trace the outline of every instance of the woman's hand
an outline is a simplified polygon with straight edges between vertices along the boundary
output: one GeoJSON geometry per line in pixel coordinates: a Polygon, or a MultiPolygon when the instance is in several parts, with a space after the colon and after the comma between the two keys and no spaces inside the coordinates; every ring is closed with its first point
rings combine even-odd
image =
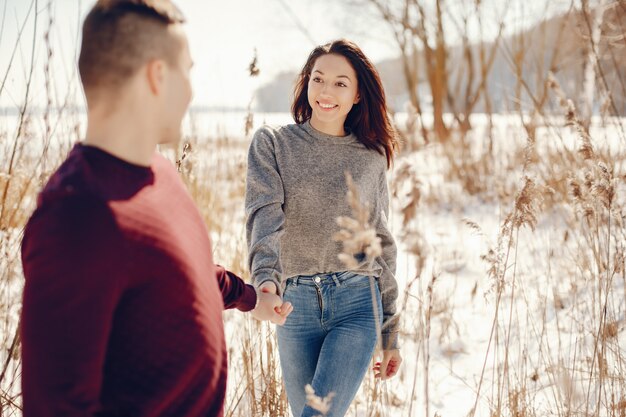
{"type": "Polygon", "coordinates": [[[383,357],[382,362],[376,362],[376,363],[373,369],[375,373],[375,377],[384,380],[391,378],[396,375],[402,362],[402,358],[398,349],[388,350],[383,351],[383,357]]]}
{"type": "MultiPolygon", "coordinates": [[[[274,311],[281,316],[280,322],[272,320],[275,324],[283,325],[287,317],[293,310],[293,305],[289,302],[285,302],[278,306],[274,307],[274,311]]],[[[275,283],[271,281],[265,281],[258,289],[263,293],[267,293],[276,295],[278,293],[278,289],[275,283]]]]}
{"type": "Polygon", "coordinates": [[[266,281],[258,288],[263,292],[268,293],[277,294],[278,290],[275,283],[271,281],[266,281]]]}

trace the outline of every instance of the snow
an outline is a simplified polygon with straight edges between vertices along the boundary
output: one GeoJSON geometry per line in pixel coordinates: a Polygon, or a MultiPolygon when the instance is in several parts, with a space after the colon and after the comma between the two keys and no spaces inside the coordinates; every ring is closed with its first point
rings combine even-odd
{"type": "MultiPolygon", "coordinates": [[[[572,208],[564,204],[542,209],[534,232],[527,227],[515,231],[501,293],[485,258],[490,248],[497,249],[498,235],[507,214],[513,210],[513,198],[498,199],[494,190],[482,196],[468,196],[459,184],[446,180],[443,170],[447,166],[436,146],[430,145],[398,158],[389,179],[392,184],[403,165],[408,164],[422,185],[422,199],[412,220],[403,227],[400,209],[406,203],[405,186],[392,201],[391,225],[400,247],[397,272],[402,320],[401,351],[404,361],[398,376],[377,386],[369,374],[347,416],[370,416],[372,392],[385,394],[378,401],[381,416],[490,416],[500,406],[503,415],[512,415],[512,403],[537,415],[594,412],[599,394],[597,373],[599,356],[606,360],[605,381],[600,415],[606,415],[611,393],[616,392],[615,402],[623,401],[626,351],[626,280],[623,272],[598,271],[587,237],[597,236],[598,256],[606,260],[607,225],[602,224],[597,234],[574,220],[572,208]],[[603,319],[599,311],[607,300],[606,322],[616,325],[616,334],[606,339],[606,351],[596,350],[595,335],[603,319]],[[411,251],[420,242],[423,264],[418,273],[417,258],[411,251]],[[480,226],[480,231],[469,226],[468,220],[480,226]],[[611,283],[606,294],[607,275],[611,283]]],[[[241,186],[249,137],[243,131],[245,112],[224,115],[192,114],[185,127],[185,135],[198,137],[199,149],[193,148],[186,164],[198,182],[233,188],[233,200],[222,208],[224,230],[211,229],[215,249],[214,258],[223,264],[246,268],[241,186]],[[226,139],[217,153],[212,145],[226,139]]],[[[229,354],[229,387],[226,410],[235,417],[251,415],[252,406],[249,394],[241,395],[253,385],[257,402],[264,388],[281,380],[271,325],[259,325],[246,315],[230,311],[224,314],[229,354]],[[247,354],[254,373],[252,381],[247,380],[243,356],[247,354]]],[[[625,119],[595,120],[590,128],[596,149],[608,149],[615,158],[615,171],[623,175],[625,119]]],[[[495,115],[493,119],[496,155],[510,155],[526,143],[526,135],[517,115],[495,115]]],[[[537,125],[537,150],[540,156],[548,150],[577,149],[577,135],[554,117],[537,125]]],[[[483,114],[471,117],[475,128],[472,138],[473,149],[484,149],[487,119],[483,114]]],[[[255,130],[262,123],[281,124],[290,122],[289,114],[255,115],[255,130]]],[[[521,169],[507,173],[504,179],[519,191],[523,180],[521,169]]],[[[622,241],[614,236],[609,247],[609,266],[614,265],[615,249],[626,246],[622,233],[622,241]]],[[[615,207],[625,207],[626,184],[622,181],[617,184],[615,207]]],[[[20,307],[16,302],[10,311],[2,311],[15,324],[20,307]]],[[[11,237],[2,239],[8,246],[0,249],[5,253],[20,236],[15,231],[11,237]]],[[[22,280],[16,280],[3,290],[19,294],[22,280]]],[[[4,272],[7,257],[0,260],[4,272]]],[[[68,145],[52,143],[63,150],[68,145]]]]}

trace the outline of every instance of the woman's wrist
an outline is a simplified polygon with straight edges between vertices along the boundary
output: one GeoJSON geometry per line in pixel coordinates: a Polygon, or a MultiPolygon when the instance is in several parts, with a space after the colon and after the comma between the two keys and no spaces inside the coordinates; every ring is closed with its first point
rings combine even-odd
{"type": "Polygon", "coordinates": [[[258,287],[261,291],[266,292],[270,292],[274,294],[278,294],[278,287],[274,281],[270,280],[266,280],[258,287]]]}

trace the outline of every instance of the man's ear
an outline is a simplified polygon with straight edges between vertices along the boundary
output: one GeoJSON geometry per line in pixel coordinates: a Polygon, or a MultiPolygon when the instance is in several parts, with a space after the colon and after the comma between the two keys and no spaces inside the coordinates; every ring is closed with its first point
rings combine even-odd
{"type": "Polygon", "coordinates": [[[149,61],[146,65],[145,72],[150,90],[154,95],[159,95],[162,90],[165,77],[166,65],[162,60],[154,59],[149,61]]]}

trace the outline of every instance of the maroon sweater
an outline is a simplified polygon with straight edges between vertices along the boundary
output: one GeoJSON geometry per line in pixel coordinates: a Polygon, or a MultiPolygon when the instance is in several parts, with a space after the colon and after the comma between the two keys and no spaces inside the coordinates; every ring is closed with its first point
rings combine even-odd
{"type": "Polygon", "coordinates": [[[255,290],[238,277],[213,263],[210,240],[203,220],[173,166],[156,153],[150,168],[129,164],[96,148],[78,144],[51,178],[39,197],[38,206],[26,227],[22,248],[25,283],[21,328],[23,363],[23,407],[25,417],[72,416],[221,416],[226,388],[227,361],[222,319],[222,309],[235,307],[243,311],[252,310],[256,301],[255,290]]]}

